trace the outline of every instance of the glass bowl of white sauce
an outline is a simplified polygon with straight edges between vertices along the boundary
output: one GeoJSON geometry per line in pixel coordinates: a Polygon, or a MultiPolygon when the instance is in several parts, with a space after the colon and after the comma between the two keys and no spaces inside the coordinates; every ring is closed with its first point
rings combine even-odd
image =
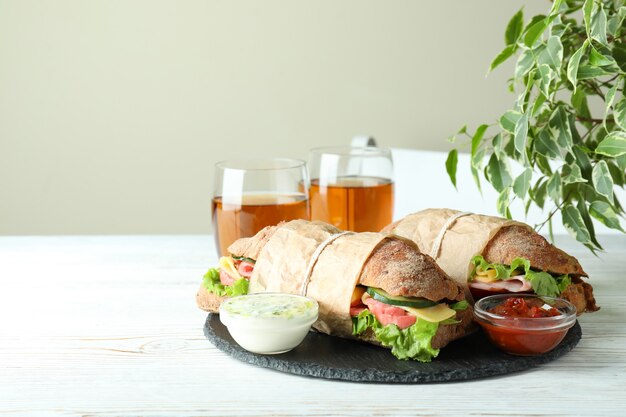
{"type": "Polygon", "coordinates": [[[318,302],[308,297],[284,293],[258,293],[229,298],[220,305],[220,319],[236,342],[245,349],[254,353],[265,354],[277,354],[290,351],[301,343],[318,317],[318,302]]]}

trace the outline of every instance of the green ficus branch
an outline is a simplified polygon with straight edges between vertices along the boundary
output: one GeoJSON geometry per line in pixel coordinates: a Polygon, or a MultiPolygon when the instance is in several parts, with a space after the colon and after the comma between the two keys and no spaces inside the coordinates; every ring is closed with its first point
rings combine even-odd
{"type": "MultiPolygon", "coordinates": [[[[510,205],[516,199],[523,201],[526,212],[534,205],[544,210],[548,201],[553,204],[545,221],[535,226],[539,228],[551,223],[556,213],[560,211],[562,224],[580,242],[593,251],[602,249],[595,235],[594,221],[624,232],[620,220],[626,214],[613,189],[626,186],[626,99],[623,92],[626,68],[626,0],[555,0],[546,16],[535,16],[525,23],[522,9],[512,17],[505,30],[505,47],[494,59],[490,66],[490,72],[509,59],[515,59],[515,72],[508,84],[518,95],[514,107],[501,115],[496,124],[479,126],[473,134],[464,127],[456,134],[467,135],[471,158],[471,171],[479,190],[481,176],[498,191],[497,208],[501,215],[511,218],[510,205]],[[604,102],[601,114],[592,114],[588,104],[588,96],[598,96],[604,102]],[[513,177],[511,164],[520,167],[520,173],[513,177]]],[[[455,188],[459,150],[453,148],[446,161],[446,169],[455,188]]]]}

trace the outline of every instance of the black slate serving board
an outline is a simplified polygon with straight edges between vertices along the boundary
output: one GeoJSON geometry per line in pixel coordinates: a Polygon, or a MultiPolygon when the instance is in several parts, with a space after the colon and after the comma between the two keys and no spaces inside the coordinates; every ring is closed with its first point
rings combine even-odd
{"type": "Polygon", "coordinates": [[[204,329],[205,337],[219,349],[241,361],[287,373],[315,377],[360,382],[401,383],[424,383],[462,381],[508,374],[525,370],[554,360],[564,355],[576,346],[581,338],[582,332],[578,321],[569,331],[564,339],[557,348],[543,355],[530,357],[512,356],[502,352],[490,343],[481,330],[462,339],[453,342],[440,351],[439,356],[429,363],[398,360],[387,349],[361,342],[310,332],[299,346],[289,352],[276,355],[262,355],[249,352],[239,346],[232,338],[217,314],[209,314],[206,320],[204,329]]]}

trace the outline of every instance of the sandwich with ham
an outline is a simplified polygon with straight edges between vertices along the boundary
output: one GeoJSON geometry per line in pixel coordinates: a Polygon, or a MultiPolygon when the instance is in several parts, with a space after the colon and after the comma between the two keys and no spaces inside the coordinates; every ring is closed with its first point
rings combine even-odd
{"type": "Polygon", "coordinates": [[[205,278],[196,296],[197,305],[204,310],[216,313],[225,297],[233,296],[247,285],[247,292],[281,292],[306,295],[319,303],[319,319],[313,326],[316,330],[330,335],[360,340],[389,348],[398,359],[412,359],[425,362],[432,360],[449,343],[465,335],[472,326],[472,308],[466,300],[462,286],[452,280],[428,255],[422,254],[413,242],[396,236],[388,236],[378,233],[344,233],[327,223],[297,220],[266,228],[251,238],[240,239],[229,246],[230,258],[220,261],[219,269],[212,272],[210,278],[205,278]]]}
{"type": "Polygon", "coordinates": [[[585,281],[587,274],[576,259],[550,243],[526,224],[497,217],[467,213],[446,209],[428,209],[410,215],[384,228],[383,232],[405,237],[414,241],[421,250],[430,254],[449,275],[460,283],[464,284],[475,300],[489,295],[504,293],[533,293],[539,295],[565,298],[575,305],[579,314],[598,310],[591,285],[585,281]]]}

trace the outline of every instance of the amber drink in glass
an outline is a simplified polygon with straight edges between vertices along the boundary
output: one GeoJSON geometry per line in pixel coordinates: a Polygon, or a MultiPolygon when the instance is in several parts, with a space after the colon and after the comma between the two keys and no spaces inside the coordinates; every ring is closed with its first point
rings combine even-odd
{"type": "Polygon", "coordinates": [[[390,149],[371,147],[356,148],[352,147],[313,148],[310,153],[311,188],[310,192],[312,220],[320,220],[334,225],[341,229],[358,232],[371,231],[379,231],[392,221],[394,200],[393,167],[390,149]]]}
{"type": "Polygon", "coordinates": [[[305,161],[286,159],[242,159],[220,162],[216,165],[214,193],[212,200],[212,216],[216,247],[219,255],[223,256],[229,254],[227,249],[236,239],[252,236],[265,227],[284,221],[299,219],[310,219],[309,192],[309,179],[305,161]]]}

